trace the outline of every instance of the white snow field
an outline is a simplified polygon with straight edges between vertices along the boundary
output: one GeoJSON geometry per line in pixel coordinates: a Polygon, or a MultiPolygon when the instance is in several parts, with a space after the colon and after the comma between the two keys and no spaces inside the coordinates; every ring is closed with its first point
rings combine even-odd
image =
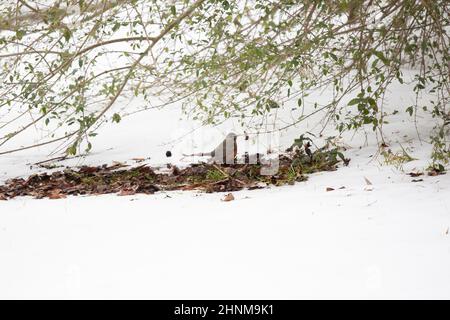
{"type": "MultiPolygon", "coordinates": [[[[208,194],[197,192],[162,192],[154,195],[73,197],[57,200],[21,198],[0,202],[0,298],[80,298],[225,299],[374,298],[401,299],[406,298],[449,299],[450,293],[450,175],[418,177],[424,181],[414,182],[407,172],[425,170],[429,163],[430,146],[427,142],[432,124],[423,119],[416,130],[409,117],[401,110],[384,129],[388,143],[394,152],[403,147],[415,160],[398,167],[384,164],[384,157],[378,154],[377,142],[370,127],[366,134],[347,135],[345,142],[349,147],[345,155],[351,158],[350,165],[333,172],[324,172],[311,175],[308,181],[291,186],[250,191],[234,192],[235,201],[222,202],[223,194],[208,194]],[[326,187],[333,187],[335,191],[327,192],[326,187]],[[369,187],[364,178],[373,183],[369,187]]],[[[180,119],[178,109],[139,113],[124,119],[121,123],[104,127],[95,141],[92,155],[67,161],[63,165],[99,164],[125,160],[132,164],[132,157],[151,157],[150,164],[163,164],[169,161],[179,163],[183,142],[164,145],[190,125],[180,119]],[[175,150],[173,158],[167,159],[164,154],[167,149],[175,150]]],[[[0,184],[14,176],[26,176],[43,169],[30,168],[29,164],[45,159],[51,149],[42,147],[0,157],[0,184]]],[[[293,128],[281,137],[282,144],[288,145],[292,138],[314,127],[311,123],[293,128]]],[[[413,98],[397,90],[386,104],[390,106],[413,98]]]]}

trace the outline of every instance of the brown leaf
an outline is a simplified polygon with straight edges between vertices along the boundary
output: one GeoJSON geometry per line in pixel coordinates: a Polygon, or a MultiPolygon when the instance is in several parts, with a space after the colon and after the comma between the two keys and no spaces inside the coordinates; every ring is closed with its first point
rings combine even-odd
{"type": "Polygon", "coordinates": [[[203,183],[195,183],[191,184],[184,184],[179,186],[173,189],[178,189],[188,191],[200,188],[205,186],[205,184],[203,183]]]}
{"type": "Polygon", "coordinates": [[[229,193],[221,200],[226,202],[235,200],[235,199],[232,193],[229,193]]]}
{"type": "Polygon", "coordinates": [[[171,167],[171,175],[176,176],[178,176],[180,174],[180,170],[177,166],[173,165],[171,167]]]}
{"type": "Polygon", "coordinates": [[[94,167],[84,166],[80,168],[79,172],[82,173],[93,173],[99,171],[99,167],[94,167]]]}
{"type": "Polygon", "coordinates": [[[6,196],[4,194],[0,193],[0,201],[4,201],[8,200],[6,196]]]}
{"type": "Polygon", "coordinates": [[[327,187],[326,190],[328,192],[336,190],[335,189],[331,187],[327,187]]]}
{"type": "Polygon", "coordinates": [[[369,180],[365,177],[364,178],[367,185],[372,185],[371,181],[369,180]]]}
{"type": "Polygon", "coordinates": [[[59,199],[66,198],[66,195],[61,193],[61,190],[59,189],[54,189],[56,190],[52,190],[50,194],[48,196],[49,199],[59,199]]]}
{"type": "MultiPolygon", "coordinates": [[[[184,168],[168,165],[169,172],[157,172],[161,167],[153,168],[143,163],[127,169],[121,169],[129,165],[117,161],[109,166],[105,164],[98,166],[84,166],[77,170],[67,168],[61,171],[55,171],[51,173],[41,173],[33,175],[26,179],[16,178],[7,180],[4,185],[0,185],[0,195],[4,198],[9,199],[22,196],[31,196],[39,199],[46,198],[60,199],[67,195],[93,195],[113,193],[123,196],[139,193],[152,194],[161,190],[165,191],[174,190],[192,190],[196,189],[208,192],[234,192],[244,188],[255,189],[262,188],[272,184],[277,186],[285,184],[292,180],[285,179],[288,171],[294,161],[306,161],[308,165],[315,168],[313,172],[335,170],[334,162],[314,163],[314,157],[304,158],[304,154],[297,152],[292,154],[280,156],[280,169],[277,175],[270,177],[262,177],[259,169],[247,164],[235,163],[231,165],[223,165],[203,163],[193,164],[184,168]],[[225,177],[219,180],[206,178],[211,170],[222,172],[225,177]]],[[[295,181],[303,181],[308,178],[300,172],[295,181]]],[[[234,195],[227,195],[223,201],[234,201],[234,195]]],[[[134,158],[135,161],[140,161],[145,158],[134,158]]],[[[313,155],[317,152],[326,154],[323,151],[314,151],[313,155]]]]}
{"type": "Polygon", "coordinates": [[[424,174],[421,172],[411,172],[407,174],[410,175],[412,177],[418,177],[424,174]]]}
{"type": "Polygon", "coordinates": [[[247,189],[249,190],[262,189],[267,187],[267,184],[262,182],[259,182],[255,183],[250,183],[247,189]]]}
{"type": "Polygon", "coordinates": [[[121,189],[120,194],[119,192],[119,196],[124,196],[135,195],[136,193],[137,188],[135,187],[129,187],[121,189]]]}
{"type": "Polygon", "coordinates": [[[108,167],[104,168],[107,170],[115,170],[123,167],[127,167],[130,166],[126,164],[118,161],[112,161],[112,165],[108,167]]]}

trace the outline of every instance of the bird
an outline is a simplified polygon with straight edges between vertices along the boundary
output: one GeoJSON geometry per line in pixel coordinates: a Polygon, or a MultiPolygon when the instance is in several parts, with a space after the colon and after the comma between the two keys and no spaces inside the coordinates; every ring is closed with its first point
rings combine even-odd
{"type": "Polygon", "coordinates": [[[190,155],[183,154],[183,156],[207,156],[211,157],[212,162],[219,164],[227,164],[234,163],[237,155],[237,135],[231,131],[225,138],[215,149],[210,152],[189,154],[190,155]]]}

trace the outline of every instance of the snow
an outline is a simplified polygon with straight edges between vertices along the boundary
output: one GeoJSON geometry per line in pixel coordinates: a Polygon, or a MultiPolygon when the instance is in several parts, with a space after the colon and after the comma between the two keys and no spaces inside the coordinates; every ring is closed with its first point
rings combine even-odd
{"type": "MultiPolygon", "coordinates": [[[[236,201],[222,202],[223,194],[207,194],[196,192],[164,192],[153,195],[73,197],[57,200],[22,198],[0,202],[0,298],[71,298],[250,299],[348,298],[402,299],[409,298],[450,299],[450,175],[418,177],[424,181],[413,183],[408,171],[424,171],[429,164],[430,145],[426,142],[431,125],[426,120],[418,127],[419,137],[409,117],[400,112],[384,129],[393,150],[399,150],[401,145],[416,159],[399,167],[384,164],[371,129],[364,135],[347,136],[344,142],[350,146],[345,155],[352,159],[348,167],[341,167],[337,171],[312,174],[308,181],[289,186],[259,190],[235,192],[236,201]],[[367,187],[364,177],[373,184],[367,187]],[[326,187],[334,187],[334,191],[327,192],[326,187]]],[[[180,157],[185,142],[176,139],[195,125],[182,119],[177,108],[139,113],[124,119],[121,123],[104,127],[94,142],[93,155],[66,161],[64,165],[96,164],[126,161],[132,165],[132,157],[151,157],[150,164],[187,163],[180,157]],[[169,149],[175,150],[173,158],[167,159],[164,152],[169,149]]],[[[44,159],[52,148],[46,147],[0,157],[0,183],[13,176],[27,176],[42,169],[30,168],[30,164],[44,159]]],[[[412,98],[396,91],[388,100],[390,107],[412,98]]],[[[295,128],[281,136],[285,144],[304,129],[295,128]]]]}

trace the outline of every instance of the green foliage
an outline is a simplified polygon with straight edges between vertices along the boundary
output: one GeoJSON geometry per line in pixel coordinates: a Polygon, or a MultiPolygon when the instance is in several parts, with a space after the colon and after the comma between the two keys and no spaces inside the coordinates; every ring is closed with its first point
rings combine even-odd
{"type": "MultiPolygon", "coordinates": [[[[433,95],[429,110],[436,119],[433,160],[444,161],[448,158],[448,131],[441,129],[448,116],[449,82],[449,18],[447,0],[425,1],[345,0],[341,1],[311,0],[303,1],[281,0],[230,1],[224,0],[171,1],[157,0],[84,1],[74,0],[58,1],[46,6],[31,0],[26,2],[5,2],[0,5],[0,53],[1,59],[0,110],[13,107],[24,113],[33,112],[35,120],[0,137],[0,146],[24,131],[44,123],[56,140],[65,136],[78,146],[112,113],[112,122],[119,122],[124,115],[118,108],[131,96],[142,98],[152,107],[156,96],[163,106],[181,100],[185,112],[193,118],[211,124],[230,118],[236,118],[245,126],[250,119],[261,119],[292,102],[303,112],[290,125],[301,122],[310,115],[323,111],[339,131],[354,130],[367,126],[377,131],[388,119],[381,109],[385,93],[393,82],[407,83],[418,97],[424,93],[433,95]],[[304,100],[313,92],[327,87],[333,89],[333,95],[325,105],[304,100]],[[417,71],[412,83],[401,74],[403,66],[417,71]],[[30,4],[37,12],[24,15],[26,4],[30,4]],[[24,50],[18,54],[11,54],[18,45],[24,50]]],[[[414,117],[419,105],[398,106],[414,117]]]]}
{"type": "Polygon", "coordinates": [[[115,113],[114,114],[112,118],[112,121],[118,123],[121,121],[121,116],[119,114],[115,113]]]}
{"type": "Polygon", "coordinates": [[[450,164],[450,142],[448,138],[449,134],[449,129],[445,127],[445,123],[444,125],[436,130],[435,134],[432,135],[431,140],[432,138],[433,148],[431,158],[434,165],[441,164],[450,164]]]}
{"type": "Polygon", "coordinates": [[[411,161],[416,160],[408,154],[408,153],[401,145],[401,151],[395,152],[394,152],[390,149],[381,151],[381,155],[385,158],[384,159],[385,164],[392,165],[396,167],[398,169],[402,169],[403,164],[411,161]]]}
{"type": "Polygon", "coordinates": [[[209,169],[206,175],[206,179],[212,181],[218,181],[222,180],[227,177],[226,176],[224,173],[216,169],[209,169]]]}

